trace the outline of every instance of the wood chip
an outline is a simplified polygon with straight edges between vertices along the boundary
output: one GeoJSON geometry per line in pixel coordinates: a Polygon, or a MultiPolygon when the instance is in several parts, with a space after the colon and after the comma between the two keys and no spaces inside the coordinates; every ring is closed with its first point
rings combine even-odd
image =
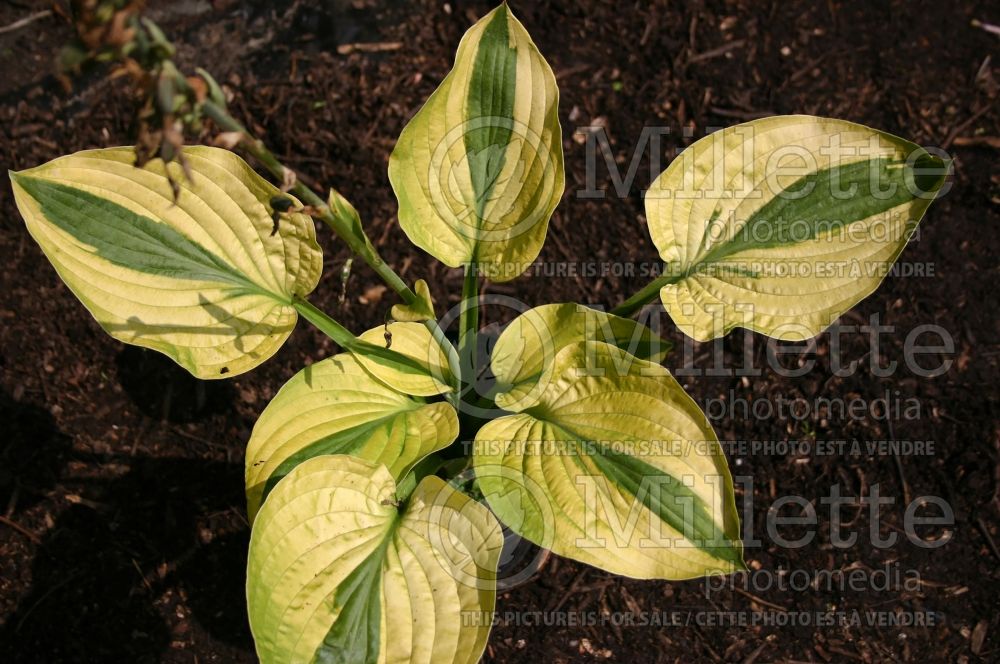
{"type": "Polygon", "coordinates": [[[402,42],[375,42],[373,43],[358,43],[342,44],[337,47],[338,54],[345,55],[355,52],[374,53],[399,50],[403,46],[402,42]]]}
{"type": "Polygon", "coordinates": [[[970,643],[970,648],[973,654],[979,655],[981,651],[987,635],[988,625],[988,621],[984,619],[979,621],[972,632],[970,643]]]}

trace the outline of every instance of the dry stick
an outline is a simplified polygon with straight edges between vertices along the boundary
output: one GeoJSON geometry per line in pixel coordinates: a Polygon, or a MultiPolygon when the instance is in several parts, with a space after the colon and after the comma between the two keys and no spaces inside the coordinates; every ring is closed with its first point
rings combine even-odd
{"type": "Polygon", "coordinates": [[[751,601],[783,613],[788,612],[788,608],[775,603],[770,602],[740,588],[733,588],[737,593],[751,600],[751,601]]]}
{"type": "Polygon", "coordinates": [[[970,137],[958,136],[953,140],[952,144],[958,147],[983,146],[1000,149],[1000,136],[974,136],[970,137]]]}
{"type": "Polygon", "coordinates": [[[168,429],[172,432],[186,439],[217,449],[228,452],[230,452],[231,448],[224,444],[218,443],[197,435],[185,431],[179,427],[169,427],[168,429]]]}
{"type": "Polygon", "coordinates": [[[751,111],[745,111],[738,109],[731,109],[714,106],[710,106],[709,111],[714,114],[723,117],[738,119],[748,121],[776,115],[774,111],[769,110],[751,111]]]}
{"type": "Polygon", "coordinates": [[[981,517],[976,517],[976,524],[986,540],[992,553],[1000,560],[1000,552],[987,527],[981,517]]]}
{"type": "Polygon", "coordinates": [[[697,623],[693,626],[696,638],[700,641],[703,647],[706,648],[713,661],[720,662],[724,661],[720,655],[711,645],[708,637],[700,626],[697,623]]]}
{"type": "Polygon", "coordinates": [[[548,609],[548,612],[554,613],[558,611],[572,595],[576,592],[579,585],[583,578],[589,570],[585,568],[579,572],[572,582],[567,590],[554,606],[550,609],[548,609]]]}
{"type": "Polygon", "coordinates": [[[955,139],[973,124],[977,120],[990,110],[993,106],[993,101],[986,104],[965,121],[959,125],[950,133],[941,146],[941,150],[947,150],[955,139]]]}
{"type": "Polygon", "coordinates": [[[27,26],[36,21],[51,16],[53,12],[50,10],[44,10],[31,14],[8,25],[0,27],[0,34],[4,34],[15,31],[27,26]]]}
{"type": "Polygon", "coordinates": [[[16,522],[4,516],[0,515],[0,524],[3,524],[22,534],[36,544],[41,545],[41,540],[39,536],[16,522]]]}
{"type": "Polygon", "coordinates": [[[341,55],[347,55],[354,52],[371,53],[376,53],[399,50],[403,46],[403,42],[385,42],[355,43],[343,44],[337,47],[337,53],[341,55]]]}
{"type": "Polygon", "coordinates": [[[736,40],[714,49],[698,54],[692,55],[688,61],[691,64],[711,59],[725,54],[732,50],[740,48],[745,44],[744,40],[736,40]]]}
{"type": "Polygon", "coordinates": [[[1000,35],[1000,26],[984,22],[977,19],[973,19],[970,23],[973,27],[978,28],[995,35],[1000,35]]]}
{"type": "MultiPolygon", "coordinates": [[[[895,465],[903,493],[904,504],[910,505],[910,489],[902,464],[901,459],[894,449],[892,455],[895,465]]],[[[889,436],[894,443],[896,440],[891,416],[887,421],[889,436]]]]}
{"type": "Polygon", "coordinates": [[[21,616],[20,620],[14,628],[15,636],[22,628],[35,609],[43,603],[58,590],[80,577],[84,572],[74,572],[48,588],[37,601],[34,602],[21,616]]]}
{"type": "Polygon", "coordinates": [[[743,664],[754,664],[758,658],[769,644],[766,640],[761,644],[743,660],[743,664]]]}

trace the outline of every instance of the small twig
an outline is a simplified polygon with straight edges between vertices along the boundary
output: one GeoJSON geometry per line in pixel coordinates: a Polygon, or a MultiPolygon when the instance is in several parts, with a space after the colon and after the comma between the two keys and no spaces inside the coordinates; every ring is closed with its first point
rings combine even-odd
{"type": "Polygon", "coordinates": [[[560,610],[565,603],[577,590],[580,583],[589,570],[585,568],[579,572],[561,598],[549,609],[547,611],[554,613],[560,610]]]}
{"type": "Polygon", "coordinates": [[[38,535],[5,516],[0,515],[0,524],[3,524],[13,529],[22,534],[36,544],[41,545],[41,540],[38,535]]]}
{"type": "MultiPolygon", "coordinates": [[[[908,505],[911,503],[910,496],[910,488],[904,470],[900,457],[894,452],[892,455],[903,494],[904,504],[908,505]]],[[[891,417],[887,419],[887,423],[890,439],[895,440],[895,435],[891,417]]]]}
{"type": "Polygon", "coordinates": [[[960,147],[983,146],[1000,149],[1000,136],[971,136],[973,137],[957,136],[952,142],[953,146],[960,147]]]}
{"type": "Polygon", "coordinates": [[[740,48],[745,44],[744,40],[735,40],[724,45],[699,54],[692,55],[688,61],[691,64],[711,59],[721,56],[733,50],[740,48]]]}
{"type": "Polygon", "coordinates": [[[711,645],[708,637],[699,625],[695,624],[694,627],[695,636],[700,640],[701,644],[708,652],[713,661],[718,662],[722,662],[724,661],[722,657],[711,645]]]}
{"type": "Polygon", "coordinates": [[[585,64],[580,64],[563,69],[555,72],[555,76],[558,81],[565,78],[588,71],[591,67],[585,64]]]}
{"type": "Polygon", "coordinates": [[[1000,560],[1000,551],[998,548],[981,517],[976,517],[976,524],[986,540],[992,553],[1000,560]]]}
{"type": "Polygon", "coordinates": [[[825,53],[812,60],[789,76],[787,80],[780,86],[783,88],[788,84],[796,81],[809,73],[830,56],[830,53],[825,53]]]}
{"type": "Polygon", "coordinates": [[[152,585],[136,560],[132,557],[131,561],[136,571],[139,575],[142,582],[151,595],[155,592],[152,585]]]}
{"type": "Polygon", "coordinates": [[[784,613],[788,613],[788,608],[775,603],[770,602],[759,597],[749,592],[739,588],[733,588],[737,593],[742,595],[754,602],[767,607],[784,613]]]}
{"type": "Polygon", "coordinates": [[[210,440],[185,431],[179,427],[169,427],[168,430],[182,437],[192,441],[200,443],[213,448],[225,451],[230,451],[229,447],[223,444],[215,442],[210,440]]]}
{"type": "Polygon", "coordinates": [[[952,130],[952,131],[941,145],[941,149],[946,150],[951,146],[955,139],[992,108],[993,103],[987,103],[977,111],[973,113],[970,117],[952,130]]]}
{"type": "Polygon", "coordinates": [[[43,10],[32,14],[31,14],[8,25],[0,27],[0,34],[4,34],[18,30],[29,25],[34,22],[52,15],[52,10],[43,10]]]}
{"type": "Polygon", "coordinates": [[[22,615],[14,630],[14,634],[17,634],[34,611],[39,606],[58,590],[81,576],[83,572],[75,572],[68,575],[60,581],[50,586],[35,603],[30,606],[22,615]]]}
{"type": "Polygon", "coordinates": [[[989,23],[985,23],[974,18],[971,22],[972,27],[978,28],[995,35],[1000,35],[1000,26],[994,25],[989,23]]]}
{"type": "Polygon", "coordinates": [[[758,646],[750,655],[743,660],[743,664],[754,664],[758,658],[762,653],[766,647],[770,644],[769,640],[765,639],[765,641],[758,646]]]}
{"type": "Polygon", "coordinates": [[[864,660],[861,656],[842,649],[838,647],[828,646],[827,650],[832,653],[840,655],[856,660],[864,660]]]}
{"type": "Polygon", "coordinates": [[[773,111],[766,110],[760,111],[744,111],[737,109],[729,109],[713,106],[708,110],[714,114],[723,117],[745,120],[752,120],[775,115],[773,111]]]}
{"type": "Polygon", "coordinates": [[[249,529],[252,526],[244,514],[234,506],[230,506],[229,511],[235,516],[249,529]]]}

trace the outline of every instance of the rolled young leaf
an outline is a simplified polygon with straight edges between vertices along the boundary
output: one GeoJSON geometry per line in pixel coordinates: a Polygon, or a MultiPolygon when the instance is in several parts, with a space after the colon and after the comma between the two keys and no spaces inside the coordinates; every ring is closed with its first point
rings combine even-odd
{"type": "Polygon", "coordinates": [[[645,196],[646,214],[654,243],[672,271],[659,294],[673,321],[688,335],[705,342],[740,326],[787,341],[812,338],[879,286],[942,185],[948,165],[913,143],[854,123],[809,116],[778,116],[741,124],[714,133],[694,143],[657,178],[645,196]]]}
{"type": "Polygon", "coordinates": [[[451,267],[477,262],[479,275],[505,282],[517,276],[537,257],[545,238],[548,221],[564,190],[564,170],[558,110],[558,91],[554,75],[521,24],[504,3],[475,24],[460,42],[454,67],[401,134],[389,161],[389,178],[398,199],[400,225],[412,242],[451,267]]]}
{"type": "Polygon", "coordinates": [[[657,363],[661,362],[671,347],[670,342],[662,339],[645,326],[633,320],[611,315],[579,304],[563,303],[539,306],[524,312],[507,326],[497,340],[491,355],[491,366],[497,381],[496,405],[507,410],[518,411],[533,405],[540,398],[547,385],[542,379],[545,368],[551,365],[557,353],[566,346],[587,340],[603,341],[622,350],[617,354],[622,363],[631,361],[632,356],[657,363]]]}
{"type": "Polygon", "coordinates": [[[274,488],[258,515],[251,534],[247,587],[250,624],[261,664],[408,662],[412,664],[477,663],[487,643],[495,601],[497,563],[503,540],[499,525],[489,510],[432,475],[424,478],[398,508],[395,482],[386,468],[348,456],[318,456],[298,466],[274,488]]]}
{"type": "Polygon", "coordinates": [[[162,160],[153,160],[141,168],[134,167],[134,152],[130,147],[84,151],[11,175],[17,205],[31,234],[64,281],[106,331],[118,340],[161,351],[199,378],[223,378],[243,373],[275,354],[297,322],[292,298],[308,295],[317,284],[323,264],[311,218],[291,211],[272,218],[271,198],[282,193],[254,172],[243,160],[229,151],[208,147],[189,147],[184,149],[191,173],[190,182],[176,163],[168,164],[170,175],[180,188],[176,201],[162,160]]]}
{"type": "Polygon", "coordinates": [[[399,479],[419,460],[453,442],[458,434],[458,419],[453,407],[445,402],[429,403],[408,396],[381,383],[360,366],[355,356],[343,353],[316,363],[302,370],[286,383],[264,410],[254,427],[246,452],[246,485],[249,517],[251,521],[271,488],[296,466],[306,460],[319,455],[347,454],[386,466],[394,478],[399,479]]]}
{"type": "Polygon", "coordinates": [[[634,358],[623,367],[617,349],[603,342],[589,341],[563,347],[546,370],[547,386],[536,403],[519,413],[488,422],[476,435],[473,459],[478,484],[495,514],[519,535],[556,553],[619,574],[639,578],[687,579],[714,573],[727,573],[743,568],[742,547],[732,481],[723,452],[703,413],[664,367],[634,358]]]}

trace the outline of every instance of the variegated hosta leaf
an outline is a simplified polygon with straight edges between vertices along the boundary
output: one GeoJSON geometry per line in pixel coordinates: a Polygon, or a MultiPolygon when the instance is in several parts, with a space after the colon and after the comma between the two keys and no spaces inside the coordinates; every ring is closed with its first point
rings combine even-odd
{"type": "Polygon", "coordinates": [[[297,319],[292,297],[308,295],[316,285],[323,265],[311,218],[300,213],[281,214],[276,232],[269,200],[280,192],[229,151],[208,147],[184,148],[193,178],[189,181],[176,163],[168,165],[171,177],[181,187],[176,201],[162,161],[156,160],[136,169],[131,147],[84,151],[11,175],[16,202],[29,230],[63,280],[108,333],[121,341],[162,351],[199,378],[221,378],[246,372],[274,354],[290,333],[297,319]]]}
{"type": "Polygon", "coordinates": [[[274,488],[254,523],[250,545],[247,590],[250,623],[261,664],[406,662],[412,664],[477,663],[487,643],[495,601],[497,563],[503,540],[499,525],[489,510],[434,476],[425,477],[402,506],[396,507],[396,485],[386,468],[348,456],[320,456],[301,464],[274,488]]]}
{"type": "Polygon", "coordinates": [[[631,365],[621,366],[617,349],[603,342],[589,341],[566,346],[555,356],[548,385],[534,405],[517,414],[500,418],[484,425],[475,438],[474,462],[477,481],[495,514],[518,534],[554,552],[616,573],[639,578],[686,579],[713,573],[728,573],[743,567],[739,525],[731,477],[721,447],[705,416],[667,370],[658,365],[633,358],[631,365]]]}
{"type": "Polygon", "coordinates": [[[396,322],[370,329],[359,336],[361,340],[396,352],[413,360],[415,364],[409,365],[371,354],[356,353],[357,360],[373,375],[386,384],[404,393],[417,396],[433,396],[449,391],[454,378],[450,370],[447,357],[426,326],[416,322],[396,322]]]}
{"type": "Polygon", "coordinates": [[[738,326],[790,341],[813,337],[878,287],[940,188],[948,166],[909,141],[850,122],[807,116],[778,116],[734,126],[701,139],[681,154],[653,184],[644,199],[650,232],[660,254],[679,278],[661,289],[661,298],[671,317],[685,333],[701,341],[715,338],[738,326]]]}
{"type": "Polygon", "coordinates": [[[478,262],[480,275],[505,282],[517,276],[537,257],[545,238],[548,221],[564,190],[564,170],[558,110],[558,91],[554,75],[521,24],[504,3],[475,24],[460,42],[454,67],[426,103],[404,129],[390,158],[389,177],[399,202],[399,224],[413,242],[449,266],[478,262]]]}
{"type": "Polygon", "coordinates": [[[579,304],[565,303],[540,306],[527,311],[512,321],[499,337],[491,355],[491,366],[497,381],[496,405],[506,410],[520,411],[536,403],[547,387],[547,381],[542,380],[545,369],[551,366],[557,353],[568,345],[587,340],[602,341],[617,347],[616,356],[622,364],[631,362],[633,356],[657,363],[661,362],[671,347],[670,343],[656,335],[648,328],[632,320],[611,315],[579,304]]]}
{"type": "Polygon", "coordinates": [[[418,279],[413,286],[417,299],[412,305],[398,304],[394,305],[391,310],[391,315],[394,320],[404,322],[419,322],[436,319],[433,300],[428,285],[424,279],[418,279]]]}
{"type": "Polygon", "coordinates": [[[458,421],[454,408],[445,402],[429,403],[407,396],[379,382],[358,364],[356,356],[344,353],[314,364],[301,371],[286,383],[265,409],[255,425],[246,453],[246,482],[249,516],[252,521],[268,492],[295,467],[306,460],[320,455],[347,454],[386,466],[394,478],[400,478],[420,459],[450,444],[458,436],[458,421]]]}

